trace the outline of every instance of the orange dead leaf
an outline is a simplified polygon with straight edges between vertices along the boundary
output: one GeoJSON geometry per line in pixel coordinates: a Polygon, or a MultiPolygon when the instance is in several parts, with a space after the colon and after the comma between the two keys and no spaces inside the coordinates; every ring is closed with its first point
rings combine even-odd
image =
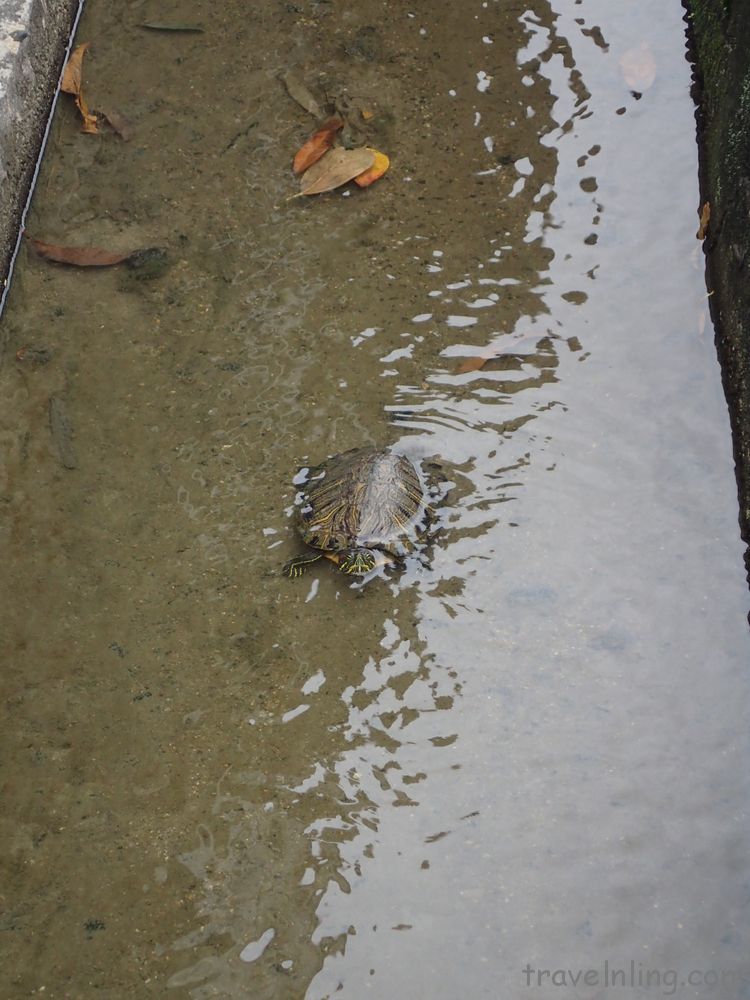
{"type": "Polygon", "coordinates": [[[82,93],[82,63],[84,55],[90,45],[88,41],[76,47],[65,66],[61,83],[61,90],[74,96],[76,105],[83,120],[81,131],[90,134],[98,134],[97,120],[96,116],[90,112],[82,93]]]}
{"type": "Polygon", "coordinates": [[[375,113],[371,110],[367,109],[362,109],[361,114],[363,120],[368,121],[373,118],[375,113]]]}
{"type": "Polygon", "coordinates": [[[293,169],[295,174],[303,173],[319,160],[333,146],[336,134],[344,126],[344,121],[339,117],[332,117],[323,123],[297,153],[293,162],[293,169]]]}
{"type": "Polygon", "coordinates": [[[456,374],[462,374],[482,370],[484,366],[492,357],[472,357],[463,361],[456,369],[456,374]]]}
{"type": "Polygon", "coordinates": [[[348,182],[370,168],[374,163],[375,155],[372,150],[362,147],[355,149],[334,148],[330,150],[301,176],[300,180],[301,190],[290,198],[292,198],[328,192],[348,182]]]}
{"type": "Polygon", "coordinates": [[[34,250],[42,259],[52,262],[83,267],[101,267],[110,266],[124,262],[139,251],[129,251],[122,253],[114,253],[97,247],[63,247],[46,243],[26,236],[27,240],[34,250]]]}
{"type": "Polygon", "coordinates": [[[61,88],[64,92],[72,94],[76,96],[80,93],[82,80],[82,63],[83,57],[90,45],[90,42],[85,42],[75,48],[68,60],[65,67],[61,83],[61,88]]]}
{"type": "Polygon", "coordinates": [[[368,147],[369,151],[374,154],[374,160],[373,164],[370,168],[354,178],[356,184],[363,188],[368,186],[385,174],[391,164],[387,155],[374,149],[368,147]]]}
{"type": "MultiPolygon", "coordinates": [[[[530,352],[520,349],[532,346],[538,347],[545,338],[537,335],[533,335],[514,340],[507,350],[501,350],[481,356],[467,358],[456,367],[456,374],[463,374],[483,370],[485,366],[491,362],[498,362],[504,359],[521,358],[527,357],[530,352]]],[[[568,339],[571,350],[581,349],[580,343],[576,337],[568,339]],[[572,345],[570,341],[576,341],[577,347],[572,345]]]]}
{"type": "Polygon", "coordinates": [[[98,134],[97,119],[96,115],[92,114],[89,110],[82,92],[76,96],[76,105],[82,117],[82,122],[81,131],[88,134],[98,134]]]}
{"type": "Polygon", "coordinates": [[[699,228],[696,234],[697,239],[703,240],[707,234],[711,212],[710,209],[710,203],[706,202],[702,207],[700,214],[699,228]]]}

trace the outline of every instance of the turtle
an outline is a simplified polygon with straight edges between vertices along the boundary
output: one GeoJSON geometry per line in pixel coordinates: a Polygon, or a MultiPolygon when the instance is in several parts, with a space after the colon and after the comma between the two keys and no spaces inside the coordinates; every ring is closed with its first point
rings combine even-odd
{"type": "Polygon", "coordinates": [[[346,574],[365,575],[377,567],[400,560],[411,551],[418,529],[430,511],[418,473],[411,461],[404,456],[373,447],[361,447],[336,455],[309,471],[298,500],[297,529],[302,539],[312,551],[292,559],[283,568],[284,574],[292,578],[301,576],[309,566],[322,558],[327,558],[346,574]]]}

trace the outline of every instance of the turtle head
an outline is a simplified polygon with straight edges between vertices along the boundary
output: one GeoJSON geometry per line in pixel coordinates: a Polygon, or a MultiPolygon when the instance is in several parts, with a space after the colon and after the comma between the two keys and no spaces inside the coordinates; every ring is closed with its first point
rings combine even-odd
{"type": "Polygon", "coordinates": [[[351,549],[341,552],[338,567],[343,573],[362,575],[368,573],[376,567],[377,563],[375,554],[371,549],[359,548],[357,549],[351,549]]]}

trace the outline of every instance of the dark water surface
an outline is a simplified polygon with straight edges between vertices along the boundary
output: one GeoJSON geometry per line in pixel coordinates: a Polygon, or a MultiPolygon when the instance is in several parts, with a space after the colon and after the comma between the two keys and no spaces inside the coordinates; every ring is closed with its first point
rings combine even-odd
{"type": "Polygon", "coordinates": [[[681,5],[675,0],[347,4],[337,2],[110,4],[89,0],[78,38],[93,41],[85,70],[89,104],[129,115],[134,138],[80,135],[71,105],[60,105],[28,228],[49,243],[167,247],[172,267],[152,281],[127,267],[88,273],[46,264],[24,251],[3,323],[1,398],[4,618],[1,992],[4,997],[369,998],[521,998],[750,997],[750,922],[750,640],[728,421],[714,352],[697,230],[697,161],[681,5]],[[356,590],[327,563],[292,583],[278,571],[299,548],[290,521],[296,467],[360,444],[392,445],[418,462],[440,457],[449,486],[428,562],[356,590]],[[348,99],[363,139],[392,155],[391,173],[370,188],[292,202],[291,157],[315,125],[277,80],[291,67],[319,94],[348,99]],[[146,21],[202,23],[204,34],[145,33],[146,21]],[[458,374],[462,360],[506,351],[483,369],[458,374]],[[53,350],[49,363],[14,358],[22,347],[53,350]]]}

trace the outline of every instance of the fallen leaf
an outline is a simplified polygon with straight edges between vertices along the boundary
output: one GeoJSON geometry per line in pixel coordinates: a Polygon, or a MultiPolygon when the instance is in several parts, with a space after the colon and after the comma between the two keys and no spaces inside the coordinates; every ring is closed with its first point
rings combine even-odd
{"type": "Polygon", "coordinates": [[[290,70],[279,77],[285,85],[290,97],[305,110],[319,120],[324,116],[321,107],[308,89],[290,70]]]}
{"type": "Polygon", "coordinates": [[[293,162],[293,169],[295,174],[303,173],[322,157],[334,144],[336,134],[344,125],[343,119],[336,116],[329,119],[323,123],[297,153],[293,162]]]}
{"type": "Polygon", "coordinates": [[[456,369],[456,374],[462,374],[481,370],[487,362],[495,356],[481,357],[475,357],[469,358],[462,362],[456,369]]]}
{"type": "Polygon", "coordinates": [[[328,192],[355,178],[373,165],[375,158],[373,151],[365,147],[355,149],[334,148],[329,151],[302,175],[300,181],[301,189],[298,194],[291,196],[292,198],[328,192]]]}
{"type": "Polygon", "coordinates": [[[150,22],[140,24],[141,27],[148,30],[170,32],[195,33],[203,33],[204,30],[202,26],[180,23],[175,23],[171,24],[165,23],[154,23],[150,22]]]}
{"type": "Polygon", "coordinates": [[[365,147],[374,155],[374,162],[370,168],[354,178],[356,184],[363,188],[368,186],[385,174],[389,168],[390,162],[387,155],[369,147],[365,147]]]}
{"type": "Polygon", "coordinates": [[[132,123],[125,115],[115,109],[110,109],[106,110],[100,110],[99,113],[114,132],[121,137],[124,141],[128,141],[133,137],[134,131],[132,123]]]}
{"type": "Polygon", "coordinates": [[[98,134],[99,130],[97,124],[97,117],[92,113],[89,110],[82,92],[76,96],[75,102],[80,114],[82,118],[81,132],[88,134],[98,134]]]}
{"type": "Polygon", "coordinates": [[[82,92],[82,59],[90,45],[88,41],[76,47],[65,66],[61,83],[61,91],[74,95],[76,105],[83,120],[81,131],[88,134],[98,134],[97,117],[90,112],[82,92]]]}
{"type": "Polygon", "coordinates": [[[361,115],[364,120],[367,121],[371,120],[374,116],[374,112],[368,109],[361,109],[361,115]]]}
{"type": "Polygon", "coordinates": [[[76,96],[80,93],[82,80],[82,63],[83,57],[90,45],[90,42],[86,42],[77,46],[70,56],[65,67],[61,83],[61,90],[76,96]]]}
{"type": "Polygon", "coordinates": [[[128,251],[124,253],[115,253],[95,247],[63,247],[46,243],[26,236],[27,240],[34,250],[42,259],[52,262],[83,267],[104,267],[118,264],[127,260],[139,251],[128,251]]]}
{"type": "Polygon", "coordinates": [[[696,234],[697,239],[703,240],[707,234],[711,212],[710,211],[710,203],[706,202],[702,207],[700,214],[699,228],[696,234]]]}
{"type": "Polygon", "coordinates": [[[648,43],[644,41],[638,45],[628,50],[620,57],[619,64],[625,81],[630,88],[641,93],[651,87],[655,80],[657,68],[654,56],[648,43]]]}
{"type": "MultiPolygon", "coordinates": [[[[500,361],[502,359],[528,357],[528,352],[520,349],[524,347],[533,347],[538,348],[546,338],[536,335],[523,337],[514,341],[512,347],[483,356],[469,357],[456,367],[456,374],[462,374],[481,370],[490,362],[500,361]]],[[[574,341],[578,338],[569,338],[574,341]]],[[[571,350],[576,349],[571,346],[571,350]]]]}

